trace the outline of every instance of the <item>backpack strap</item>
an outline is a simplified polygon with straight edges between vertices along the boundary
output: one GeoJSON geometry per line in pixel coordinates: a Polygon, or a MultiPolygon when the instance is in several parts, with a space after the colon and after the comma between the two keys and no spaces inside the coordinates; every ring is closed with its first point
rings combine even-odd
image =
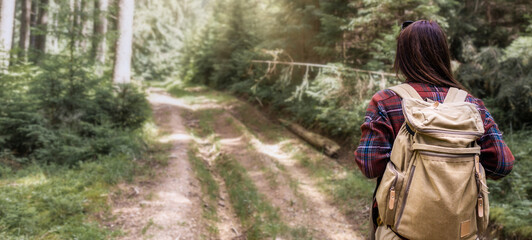
{"type": "Polygon", "coordinates": [[[406,83],[398,85],[388,88],[393,91],[402,98],[404,99],[407,98],[412,98],[424,101],[423,100],[421,97],[413,87],[406,83]]]}
{"type": "Polygon", "coordinates": [[[468,94],[466,91],[458,89],[458,88],[451,87],[448,91],[443,103],[462,102],[464,102],[468,94]]]}

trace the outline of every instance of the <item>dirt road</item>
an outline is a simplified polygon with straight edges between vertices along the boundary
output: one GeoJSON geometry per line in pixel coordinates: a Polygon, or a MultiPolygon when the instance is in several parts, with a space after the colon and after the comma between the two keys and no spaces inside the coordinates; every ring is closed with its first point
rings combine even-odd
{"type": "MultiPolygon", "coordinates": [[[[117,217],[117,223],[124,234],[120,239],[252,239],[256,238],[295,239],[363,239],[358,231],[362,224],[345,214],[344,210],[334,202],[332,197],[300,160],[325,157],[279,125],[272,122],[248,104],[224,94],[201,88],[188,88],[173,94],[178,97],[172,97],[161,89],[150,89],[149,99],[154,111],[154,119],[160,131],[166,133],[160,140],[172,144],[168,166],[158,170],[155,178],[148,184],[134,183],[122,188],[132,189],[133,196],[116,204],[112,211],[117,217]],[[220,161],[230,161],[229,165],[221,166],[220,161]],[[225,166],[237,166],[228,170],[225,166]],[[240,175],[231,175],[233,171],[240,175]]],[[[330,172],[340,176],[343,170],[332,163],[330,172]]]]}

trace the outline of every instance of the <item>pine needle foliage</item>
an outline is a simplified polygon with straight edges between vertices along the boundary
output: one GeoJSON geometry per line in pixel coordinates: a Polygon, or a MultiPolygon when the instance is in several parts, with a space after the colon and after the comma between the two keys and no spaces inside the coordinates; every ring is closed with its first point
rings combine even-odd
{"type": "Polygon", "coordinates": [[[532,51],[532,38],[528,37],[522,37],[517,39],[509,46],[505,50],[495,47],[489,47],[483,48],[477,53],[472,56],[470,62],[463,64],[458,68],[457,73],[459,80],[465,84],[475,96],[484,99],[498,123],[502,125],[506,130],[511,128],[519,129],[531,125],[532,109],[532,57],[527,53],[532,51]]]}
{"type": "Polygon", "coordinates": [[[99,78],[91,74],[89,69],[78,69],[73,72],[69,68],[68,59],[51,55],[32,75],[28,73],[32,67],[21,68],[21,72],[12,71],[4,75],[1,80],[4,84],[2,99],[3,104],[0,108],[0,130],[2,134],[0,143],[0,151],[9,153],[17,162],[26,163],[33,161],[45,163],[58,163],[70,165],[76,164],[80,161],[95,159],[99,155],[105,155],[114,152],[120,152],[122,147],[133,144],[129,139],[129,132],[140,127],[150,114],[148,105],[143,93],[133,86],[113,86],[109,83],[108,78],[99,78]]]}

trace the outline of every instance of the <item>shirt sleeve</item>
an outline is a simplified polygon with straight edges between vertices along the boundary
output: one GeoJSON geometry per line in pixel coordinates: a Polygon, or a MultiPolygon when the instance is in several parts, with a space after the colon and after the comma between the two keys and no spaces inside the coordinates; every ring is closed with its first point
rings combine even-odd
{"type": "Polygon", "coordinates": [[[486,108],[480,99],[476,103],[484,121],[485,134],[477,140],[477,142],[481,148],[480,161],[486,172],[486,176],[492,179],[499,179],[509,174],[513,167],[514,161],[514,157],[507,145],[503,140],[501,131],[499,129],[492,116],[486,108]]]}
{"type": "Polygon", "coordinates": [[[371,178],[382,176],[385,170],[386,165],[389,160],[393,142],[393,130],[392,125],[383,106],[379,104],[378,97],[379,93],[377,93],[372,98],[367,109],[364,122],[361,127],[361,139],[358,147],[355,152],[355,161],[360,169],[366,177],[371,178]]]}

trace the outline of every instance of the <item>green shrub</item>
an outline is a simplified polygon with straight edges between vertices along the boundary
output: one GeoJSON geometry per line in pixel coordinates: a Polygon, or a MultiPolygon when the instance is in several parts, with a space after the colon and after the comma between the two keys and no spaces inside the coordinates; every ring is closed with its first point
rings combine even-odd
{"type": "Polygon", "coordinates": [[[488,181],[492,211],[490,217],[493,221],[493,224],[502,226],[501,238],[506,238],[527,239],[532,237],[532,182],[529,180],[532,179],[532,139],[530,130],[516,132],[513,136],[507,134],[505,139],[515,157],[515,163],[512,172],[507,176],[499,181],[488,181]]]}
{"type": "Polygon", "coordinates": [[[136,154],[140,146],[136,139],[131,137],[135,130],[140,128],[150,115],[150,109],[143,90],[131,85],[113,86],[107,76],[99,77],[93,74],[93,69],[82,67],[86,63],[82,60],[72,62],[72,59],[60,56],[48,56],[39,67],[22,66],[13,69],[0,77],[0,85],[4,87],[0,91],[0,101],[4,103],[0,107],[0,152],[8,152],[14,162],[26,163],[32,160],[44,163],[55,163],[73,165],[86,160],[97,159],[99,155],[105,155],[119,153],[136,154]]]}
{"type": "Polygon", "coordinates": [[[483,99],[499,124],[505,127],[521,128],[532,124],[532,57],[528,54],[522,54],[523,51],[528,52],[532,52],[532,38],[528,37],[520,37],[504,50],[494,47],[483,48],[480,52],[473,55],[470,62],[460,65],[456,73],[458,80],[462,82],[475,96],[483,99]]]}
{"type": "Polygon", "coordinates": [[[108,117],[107,122],[108,121],[117,127],[135,129],[140,128],[150,115],[150,108],[144,92],[140,89],[132,85],[113,86],[109,85],[106,88],[100,89],[95,93],[95,100],[97,104],[97,108],[92,110],[94,115],[103,114],[102,118],[108,117]]]}

